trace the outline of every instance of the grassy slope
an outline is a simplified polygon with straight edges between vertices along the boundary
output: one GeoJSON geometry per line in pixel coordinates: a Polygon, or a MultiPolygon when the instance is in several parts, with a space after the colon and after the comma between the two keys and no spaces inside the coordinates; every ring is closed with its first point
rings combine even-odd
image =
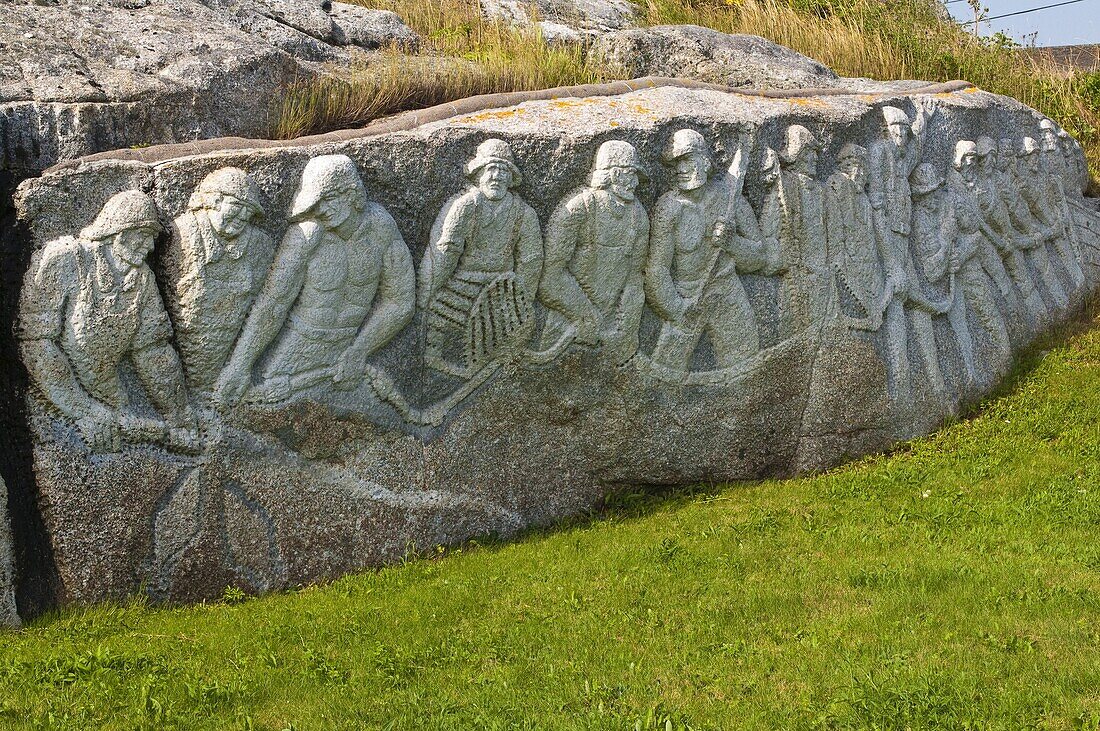
{"type": "Polygon", "coordinates": [[[330,586],[227,605],[158,610],[135,606],[66,612],[0,638],[0,728],[362,729],[798,729],[823,728],[934,729],[1097,729],[1100,717],[1100,329],[1092,329],[1025,363],[1011,391],[987,403],[978,415],[887,457],[871,459],[814,478],[717,488],[665,498],[628,497],[602,517],[504,545],[485,546],[342,580],[330,586]]]}

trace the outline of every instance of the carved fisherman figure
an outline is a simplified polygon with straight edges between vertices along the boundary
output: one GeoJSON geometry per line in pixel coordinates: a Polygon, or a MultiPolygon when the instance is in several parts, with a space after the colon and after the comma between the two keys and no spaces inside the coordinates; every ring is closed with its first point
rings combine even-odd
{"type": "Polygon", "coordinates": [[[545,264],[538,297],[549,310],[542,338],[542,349],[553,348],[572,328],[578,343],[606,346],[617,363],[624,363],[636,353],[638,346],[638,330],[644,302],[643,283],[650,226],[647,213],[634,194],[643,171],[636,149],[625,141],[610,141],[602,144],[598,150],[589,187],[561,204],[551,217],[547,232],[545,264]]]}
{"type": "Polygon", "coordinates": [[[918,277],[924,282],[913,282],[912,289],[927,291],[926,301],[942,301],[946,307],[932,308],[919,303],[909,310],[927,375],[935,392],[942,397],[946,389],[933,327],[933,315],[946,313],[958,343],[967,385],[974,385],[976,381],[974,350],[967,319],[964,285],[958,281],[958,270],[962,263],[958,261],[960,233],[954,209],[945,203],[942,188],[944,182],[931,164],[923,163],[917,167],[911,181],[913,200],[912,248],[918,277]]]}
{"type": "Polygon", "coordinates": [[[292,224],[281,242],[272,270],[251,312],[229,362],[218,381],[215,397],[223,405],[235,405],[250,387],[253,366],[271,344],[256,397],[276,402],[324,381],[343,389],[356,387],[365,375],[368,357],[389,342],[413,317],[415,282],[411,256],[391,216],[379,205],[369,201],[353,160],[342,154],[312,158],[305,167],[291,210],[292,224]]]}
{"type": "Polygon", "coordinates": [[[174,277],[168,277],[169,306],[188,383],[193,391],[210,392],[228,358],[271,262],[274,246],[269,236],[253,223],[264,214],[255,182],[243,170],[229,167],[213,172],[202,180],[190,198],[187,211],[174,221],[172,250],[176,257],[174,277]]]}
{"type": "Polygon", "coordinates": [[[923,152],[925,131],[931,114],[924,106],[919,106],[916,120],[912,122],[904,111],[896,107],[887,106],[882,109],[885,125],[883,137],[873,143],[870,149],[870,197],[877,216],[880,236],[884,238],[888,276],[893,279],[896,293],[903,298],[907,290],[908,239],[911,225],[912,207],[909,178],[920,162],[923,152]]]}
{"type": "Polygon", "coordinates": [[[886,279],[881,255],[874,231],[872,208],[867,193],[867,150],[857,145],[847,143],[840,151],[838,157],[838,170],[828,179],[825,191],[825,223],[829,256],[844,290],[848,291],[865,315],[862,319],[850,321],[855,328],[874,331],[880,328],[888,301],[885,290],[886,279]]]}
{"type": "Polygon", "coordinates": [[[543,264],[542,238],[536,212],[512,191],[523,181],[509,144],[499,139],[488,139],[478,147],[474,158],[467,163],[465,171],[471,188],[447,202],[436,220],[419,274],[418,304],[427,314],[426,360],[431,367],[456,375],[469,376],[504,353],[520,347],[531,335],[534,327],[533,308],[543,264]],[[461,347],[461,365],[455,367],[446,350],[458,340],[461,347]]]}
{"type": "Polygon", "coordinates": [[[955,147],[954,166],[947,191],[948,202],[944,209],[945,213],[952,215],[957,231],[951,253],[951,265],[956,271],[956,289],[960,287],[966,304],[973,312],[991,338],[998,370],[1006,365],[1011,357],[1011,345],[1005,321],[993,296],[991,288],[1000,276],[1007,280],[1007,276],[990,239],[991,233],[986,225],[971,192],[971,187],[977,177],[977,145],[972,141],[959,141],[955,147]],[[1000,267],[989,267],[993,261],[1000,267]]]}
{"type": "Polygon", "coordinates": [[[114,195],[78,238],[66,237],[48,243],[34,258],[25,280],[21,303],[20,334],[23,356],[33,384],[60,413],[75,422],[88,448],[96,452],[116,452],[123,442],[166,443],[169,448],[190,452],[198,446],[194,417],[188,405],[180,361],[169,343],[171,327],[152,272],[146,261],[161,227],[153,200],[142,192],[131,190],[114,195]],[[148,397],[164,418],[140,415],[120,380],[120,365],[128,358],[148,397]]]}
{"type": "MultiPolygon", "coordinates": [[[[1020,165],[1027,165],[1027,156],[1032,153],[1022,150],[1012,139],[1002,139],[998,145],[995,183],[1008,210],[1010,221],[1014,229],[1024,235],[1017,238],[1022,250],[1021,254],[1031,261],[1056,306],[1063,308],[1068,305],[1068,297],[1050,259],[1046,244],[1057,236],[1058,227],[1046,224],[1043,219],[1049,216],[1049,211],[1036,217],[1032,204],[1025,198],[1025,190],[1031,187],[1033,196],[1036,180],[1030,179],[1030,173],[1020,174],[1020,165]]],[[[1035,140],[1026,137],[1025,143],[1033,153],[1038,149],[1035,140]]]]}
{"type": "Polygon", "coordinates": [[[1080,143],[1064,129],[1059,128],[1056,135],[1060,141],[1065,161],[1065,188],[1067,196],[1073,197],[1079,194],[1083,195],[1087,190],[1089,183],[1089,177],[1086,157],[1080,143]]]}
{"type": "Polygon", "coordinates": [[[745,169],[739,168],[740,154],[727,177],[714,179],[714,164],[710,148],[699,133],[688,128],[676,131],[663,154],[663,161],[672,169],[675,188],[658,198],[652,217],[651,240],[645,283],[647,301],[663,322],[651,360],[675,372],[688,373],[698,343],[705,333],[710,337],[719,369],[729,367],[759,352],[759,337],[756,319],[738,271],[757,271],[767,262],[757,219],[740,191],[745,169]]]}
{"type": "Polygon", "coordinates": [[[1051,119],[1044,119],[1040,122],[1042,179],[1047,187],[1046,197],[1061,221],[1059,228],[1059,235],[1055,240],[1056,248],[1071,281],[1071,291],[1076,291],[1085,283],[1085,277],[1081,263],[1079,247],[1074,223],[1068,201],[1069,190],[1064,183],[1068,177],[1066,162],[1058,134],[1058,127],[1051,119]]]}
{"type": "Polygon", "coordinates": [[[1003,194],[998,185],[999,181],[996,167],[997,151],[996,145],[990,137],[979,137],[976,143],[979,173],[971,189],[987,225],[993,234],[992,242],[999,252],[1006,269],[1022,295],[1023,304],[1028,315],[1035,324],[1042,323],[1049,313],[1027,267],[1023,252],[1029,243],[1026,235],[1017,232],[1003,194]]]}
{"type": "Polygon", "coordinates": [[[764,210],[766,218],[778,218],[777,223],[769,222],[767,229],[776,229],[783,275],[779,287],[780,336],[788,337],[825,319],[830,303],[830,276],[828,270],[823,202],[823,186],[816,178],[820,143],[807,128],[793,124],[787,131],[786,147],[780,156],[781,165],[777,185],[765,195],[764,210]]]}

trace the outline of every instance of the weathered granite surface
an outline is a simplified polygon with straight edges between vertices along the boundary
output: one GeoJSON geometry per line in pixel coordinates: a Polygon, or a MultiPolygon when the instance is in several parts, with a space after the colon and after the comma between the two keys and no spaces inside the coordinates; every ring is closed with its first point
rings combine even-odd
{"type": "Polygon", "coordinates": [[[21,185],[16,202],[32,256],[22,287],[17,328],[30,387],[26,395],[35,488],[55,574],[49,588],[60,603],[124,596],[143,587],[156,599],[187,600],[215,596],[229,583],[255,592],[303,583],[400,558],[409,550],[542,524],[589,509],[617,486],[750,479],[818,470],[928,431],[997,385],[1018,349],[1078,310],[1100,281],[1100,212],[1080,192],[1081,151],[1034,111],[1010,99],[959,86],[891,93],[777,97],[668,86],[612,96],[531,101],[380,134],[258,149],[224,149],[148,162],[103,159],[65,166],[21,185]]]}
{"type": "Polygon", "coordinates": [[[7,489],[4,481],[0,478],[0,627],[18,627],[20,622],[15,603],[15,564],[12,535],[7,510],[7,489]]]}
{"type": "Polygon", "coordinates": [[[418,38],[394,13],[313,0],[55,0],[0,0],[0,169],[34,172],[61,160],[110,149],[223,136],[265,137],[271,133],[272,103],[294,81],[330,72],[328,64],[349,65],[356,49],[372,49],[384,45],[415,46],[418,38]]]}
{"type": "Polygon", "coordinates": [[[539,22],[548,40],[577,40],[598,35],[602,33],[629,27],[635,24],[638,12],[636,6],[628,0],[536,0],[532,3],[519,0],[479,0],[482,10],[487,16],[522,25],[539,22]]]}

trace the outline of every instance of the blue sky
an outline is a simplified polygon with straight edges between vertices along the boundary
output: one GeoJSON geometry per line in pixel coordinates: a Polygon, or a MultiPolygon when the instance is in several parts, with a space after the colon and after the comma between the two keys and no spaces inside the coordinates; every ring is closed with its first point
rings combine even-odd
{"type": "MultiPolygon", "coordinates": [[[[1030,33],[1038,33],[1034,43],[1041,46],[1100,43],[1100,0],[1084,0],[1079,3],[980,24],[980,32],[985,36],[999,30],[1021,42],[1028,42],[1030,33]]],[[[989,9],[988,15],[993,16],[1054,3],[1061,0],[982,0],[983,6],[989,9]]],[[[967,2],[955,2],[947,5],[953,16],[960,20],[973,20],[973,13],[967,2]]]]}

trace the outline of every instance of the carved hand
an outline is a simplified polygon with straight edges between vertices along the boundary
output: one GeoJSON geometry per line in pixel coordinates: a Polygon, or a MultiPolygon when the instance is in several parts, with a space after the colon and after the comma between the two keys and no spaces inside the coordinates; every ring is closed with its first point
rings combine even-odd
{"type": "Polygon", "coordinates": [[[250,384],[251,377],[247,370],[243,372],[235,368],[230,364],[223,371],[219,377],[213,393],[214,403],[222,407],[232,407],[237,405],[242,399],[250,384]]]}
{"type": "Polygon", "coordinates": [[[131,443],[157,443],[165,438],[167,430],[166,423],[158,419],[152,419],[131,414],[124,414],[119,417],[119,424],[122,438],[131,443]]]}
{"type": "Polygon", "coordinates": [[[77,426],[86,444],[93,452],[106,453],[119,451],[121,444],[121,440],[118,421],[113,412],[97,404],[90,409],[89,414],[77,421],[77,426]]]}

